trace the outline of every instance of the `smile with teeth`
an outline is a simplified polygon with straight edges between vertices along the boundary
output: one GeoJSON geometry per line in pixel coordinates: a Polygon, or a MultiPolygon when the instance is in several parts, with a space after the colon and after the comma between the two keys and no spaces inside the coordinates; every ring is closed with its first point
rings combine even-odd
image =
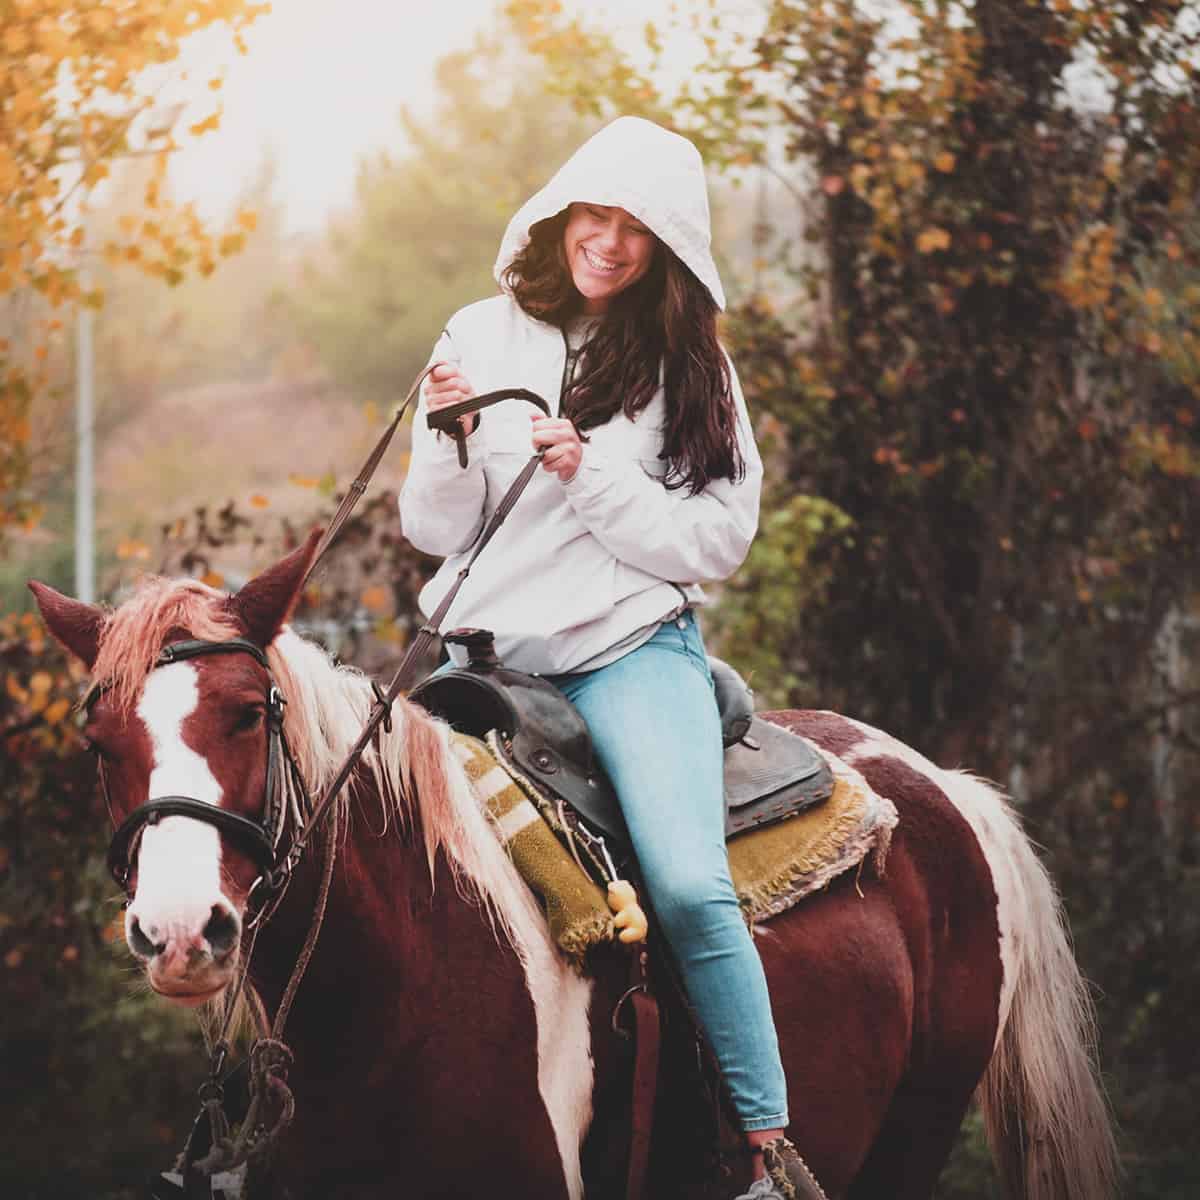
{"type": "Polygon", "coordinates": [[[600,257],[595,254],[586,247],[582,246],[580,248],[589,267],[596,271],[609,272],[619,269],[620,264],[600,257]]]}

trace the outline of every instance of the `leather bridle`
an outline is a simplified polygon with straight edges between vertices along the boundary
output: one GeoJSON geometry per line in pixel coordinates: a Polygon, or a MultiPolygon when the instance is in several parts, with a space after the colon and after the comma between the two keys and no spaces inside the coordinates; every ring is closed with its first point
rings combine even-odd
{"type": "MultiPolygon", "coordinates": [[[[186,639],[164,645],[151,669],[205,656],[235,653],[251,655],[267,672],[264,717],[267,741],[267,754],[261,819],[253,819],[190,796],[169,795],[152,798],[133,811],[114,831],[107,854],[107,865],[118,885],[127,892],[141,831],[165,817],[184,816],[212,826],[230,837],[252,860],[260,873],[250,893],[265,883],[268,891],[279,889],[278,873],[287,861],[279,852],[289,813],[298,829],[311,811],[311,800],[283,730],[284,699],[272,676],[267,656],[259,646],[243,638],[222,641],[186,639]]],[[[112,803],[102,761],[99,773],[102,791],[111,819],[112,803]]],[[[84,701],[89,709],[102,692],[96,687],[84,701]]]]}

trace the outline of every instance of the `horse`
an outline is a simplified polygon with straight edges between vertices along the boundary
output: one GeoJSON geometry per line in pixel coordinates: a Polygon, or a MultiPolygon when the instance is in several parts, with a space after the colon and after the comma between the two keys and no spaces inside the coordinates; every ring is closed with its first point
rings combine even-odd
{"type": "MultiPolygon", "coordinates": [[[[572,1200],[622,1195],[631,1058],[608,1024],[630,977],[621,947],[597,954],[587,975],[569,966],[550,941],[544,917],[473,798],[446,726],[401,697],[336,804],[336,858],[321,930],[287,1020],[295,1114],[273,1155],[273,1196],[369,1199],[400,1196],[433,1200],[503,1191],[532,1200],[572,1200]]],[[[782,711],[769,718],[853,765],[900,813],[884,868],[851,872],[753,931],[766,970],[790,1092],[791,1136],[830,1198],[928,1199],[974,1096],[1008,1195],[1033,1200],[1102,1200],[1113,1193],[1117,1171],[1114,1138],[1097,1071],[1093,1013],[1053,885],[1002,795],[979,777],[940,768],[884,732],[832,711],[782,711]]],[[[316,535],[230,596],[194,580],[149,579],[112,612],[31,583],[48,630],[90,670],[94,691],[83,735],[100,759],[111,816],[118,824],[151,797],[175,794],[261,821],[267,754],[265,699],[273,682],[286,701],[284,725],[297,768],[314,795],[330,780],[364,724],[375,697],[370,680],[298,635],[287,623],[315,549],[316,535]],[[161,661],[161,648],[183,638],[248,642],[262,651],[161,661]]],[[[261,872],[243,842],[222,826],[179,813],[145,825],[131,847],[125,937],[151,988],[176,1006],[217,1004],[243,966],[249,898],[261,872]]],[[[665,1050],[646,1192],[655,1197],[731,1196],[749,1177],[748,1159],[717,1185],[684,1168],[695,1159],[695,1081],[665,1050]]],[[[308,854],[271,916],[256,929],[246,986],[268,1018],[277,1011],[319,898],[321,866],[308,854]]]]}

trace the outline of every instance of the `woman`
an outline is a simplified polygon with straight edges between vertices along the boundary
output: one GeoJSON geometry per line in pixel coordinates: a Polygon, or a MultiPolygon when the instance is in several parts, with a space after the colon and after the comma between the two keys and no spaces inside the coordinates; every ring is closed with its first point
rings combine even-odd
{"type": "Polygon", "coordinates": [[[711,250],[708,205],[701,157],[689,141],[640,118],[620,118],[590,139],[512,219],[494,269],[503,294],[457,312],[439,340],[414,429],[411,465],[400,503],[405,533],[415,546],[447,560],[420,597],[425,612],[435,609],[504,492],[535,448],[545,450],[541,471],[475,567],[446,621],[492,629],[499,658],[514,669],[543,675],[571,699],[589,726],[596,752],[616,788],[650,896],[755,1154],[754,1198],[822,1195],[786,1138],[786,1089],[763,970],[735,898],[724,847],[721,736],[712,683],[693,608],[705,600],[698,582],[726,578],[742,563],[756,529],[762,468],[736,375],[716,338],[716,316],[725,300],[711,250]],[[459,469],[454,439],[430,433],[424,415],[479,393],[516,385],[545,396],[556,416],[511,402],[462,421],[470,449],[469,466],[459,469]]]}

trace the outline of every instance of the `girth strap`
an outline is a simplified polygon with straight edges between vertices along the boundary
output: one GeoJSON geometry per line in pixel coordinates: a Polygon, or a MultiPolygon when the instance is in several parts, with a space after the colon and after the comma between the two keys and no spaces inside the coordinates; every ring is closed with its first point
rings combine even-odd
{"type": "Polygon", "coordinates": [[[631,1098],[631,1124],[625,1194],[626,1200],[643,1200],[649,1162],[660,1058],[661,1026],[659,1005],[649,987],[648,949],[644,946],[633,956],[631,966],[632,984],[617,1002],[611,1020],[613,1033],[633,1042],[634,1068],[631,1098]],[[632,1012],[632,1028],[627,1030],[621,1025],[621,1013],[627,1002],[632,1012]]]}

